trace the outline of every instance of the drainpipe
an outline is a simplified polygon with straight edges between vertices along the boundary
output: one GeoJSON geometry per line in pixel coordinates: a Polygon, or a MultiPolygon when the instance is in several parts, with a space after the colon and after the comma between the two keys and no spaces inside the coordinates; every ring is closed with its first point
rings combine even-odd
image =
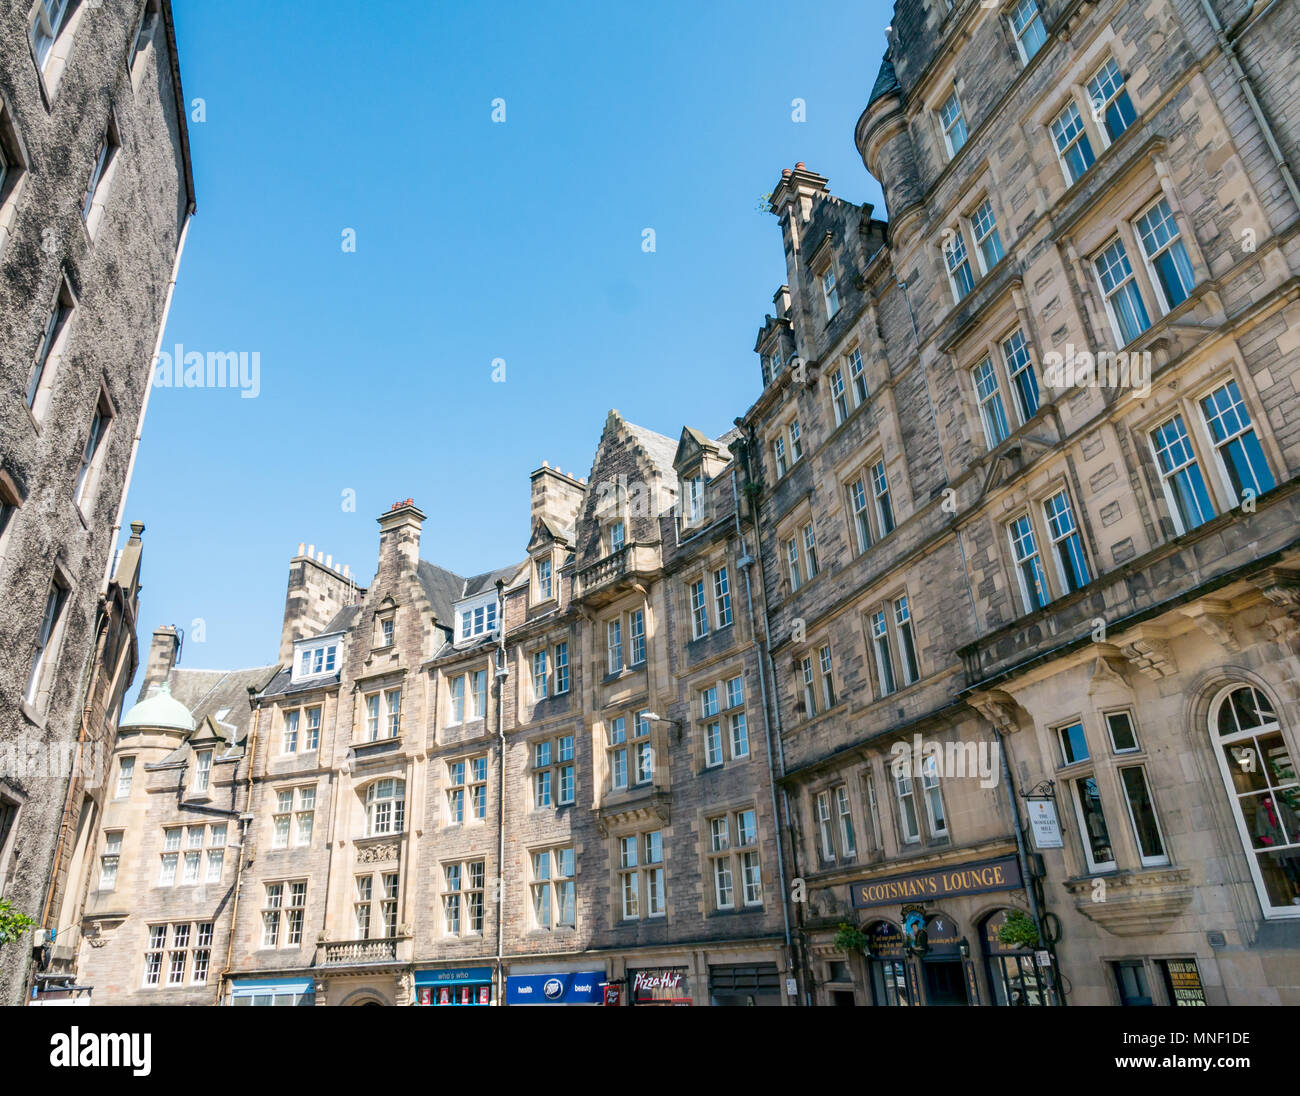
{"type": "MultiPolygon", "coordinates": [[[[79,783],[78,775],[94,704],[96,667],[100,666],[111,623],[111,613],[102,611],[101,622],[95,648],[76,744],[62,815],[61,833],[56,848],[40,922],[43,928],[48,927],[57,880],[67,842],[68,826],[71,819],[75,794],[79,783]]],[[[96,829],[102,824],[102,818],[97,820],[96,829]]],[[[92,831],[90,837],[93,843],[94,835],[92,831]]]]}
{"type": "Polygon", "coordinates": [[[101,587],[102,591],[107,591],[111,580],[116,553],[115,549],[124,514],[147,409],[153,386],[153,373],[159,354],[164,336],[180,265],[192,217],[191,212],[186,218],[179,237],[173,267],[166,291],[162,315],[157,334],[153,355],[149,362],[147,379],[134,434],[117,512],[108,540],[110,548],[101,587]]]}
{"type": "MultiPolygon", "coordinates": [[[[214,1004],[220,1005],[226,980],[230,971],[233,952],[233,944],[238,923],[237,916],[241,892],[242,874],[246,860],[245,850],[248,836],[248,819],[240,818],[240,829],[239,854],[236,864],[236,872],[233,888],[234,892],[224,965],[216,980],[216,998],[214,1004]]],[[[261,707],[250,699],[253,709],[249,740],[248,768],[245,783],[245,814],[250,813],[253,800],[253,785],[261,707]]]]}
{"type": "Polygon", "coordinates": [[[1219,46],[1227,59],[1232,72],[1246,99],[1276,167],[1279,171],[1296,208],[1300,213],[1300,188],[1277,142],[1272,128],[1257,98],[1249,77],[1244,70],[1237,56],[1235,46],[1228,36],[1208,0],[1201,0],[1201,5],[1215,35],[1219,46]]]}
{"type": "MultiPolygon", "coordinates": [[[[778,771],[783,778],[785,770],[782,742],[783,727],[777,692],[777,678],[776,663],[771,653],[770,623],[765,598],[766,581],[761,544],[761,526],[758,515],[758,501],[754,498],[752,505],[751,523],[755,533],[755,557],[759,571],[760,592],[763,596],[763,641],[760,645],[760,659],[768,659],[772,670],[771,715],[776,731],[775,742],[778,771]]],[[[804,974],[804,1001],[807,1006],[812,1006],[811,985],[812,981],[805,948],[801,946],[798,952],[799,965],[804,974]]],[[[782,821],[787,831],[791,830],[788,792],[782,786],[781,795],[781,807],[782,821]]],[[[737,418],[734,423],[742,430],[747,453],[756,452],[753,440],[742,419],[737,418]]],[[[797,843],[792,841],[790,851],[793,869],[798,877],[799,871],[799,856],[797,843]]],[[[768,696],[763,697],[765,721],[768,713],[768,696]]],[[[782,895],[783,905],[788,899],[788,895],[782,895]]]]}
{"type": "MultiPolygon", "coordinates": [[[[1003,780],[1011,807],[1019,867],[1034,923],[1045,948],[1049,945],[1034,879],[1030,874],[1028,856],[1024,840],[1021,817],[1003,732],[994,725],[994,735],[1000,756],[1003,780]]],[[[1064,995],[1061,993],[1056,964],[1054,960],[1050,970],[1049,980],[1058,1003],[1064,1005],[1064,995]]]]}
{"type": "Polygon", "coordinates": [[[504,688],[508,675],[506,656],[505,629],[504,580],[498,579],[496,583],[498,602],[498,643],[496,657],[497,711],[499,747],[498,764],[498,798],[497,815],[498,837],[498,875],[495,906],[496,916],[496,962],[497,1006],[501,1005],[504,1000],[503,955],[503,933],[505,828],[504,823],[506,747],[504,723],[504,688]]]}
{"type": "MultiPolygon", "coordinates": [[[[761,648],[757,660],[761,694],[763,701],[762,707],[776,845],[786,952],[787,969],[794,969],[794,955],[788,905],[789,892],[786,880],[781,820],[777,800],[775,762],[770,722],[767,703],[767,688],[763,654],[761,648]]],[[[732,473],[733,508],[736,530],[741,549],[740,564],[744,578],[748,616],[754,645],[758,646],[755,613],[749,569],[755,561],[749,556],[740,520],[739,494],[737,486],[737,473],[734,463],[732,473]]]]}

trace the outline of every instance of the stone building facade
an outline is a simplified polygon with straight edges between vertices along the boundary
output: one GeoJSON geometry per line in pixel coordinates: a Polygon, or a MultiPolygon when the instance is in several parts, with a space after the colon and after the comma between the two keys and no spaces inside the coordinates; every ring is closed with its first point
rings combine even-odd
{"type": "MultiPolygon", "coordinates": [[[[0,645],[0,894],[49,934],[63,899],[50,891],[51,873],[68,829],[85,833],[97,828],[98,791],[77,784],[69,801],[69,777],[95,672],[93,662],[103,620],[112,614],[113,555],[152,374],[194,197],[171,6],[159,0],[44,0],[0,3],[0,261],[0,371],[4,392],[0,407],[0,628],[6,641],[0,645]]],[[[30,936],[0,951],[0,1001],[14,1003],[25,990],[33,951],[30,936]]]]}
{"type": "Polygon", "coordinates": [[[138,752],[147,780],[120,803],[126,886],[87,900],[105,923],[84,933],[77,976],[105,1000],[321,1004],[733,1003],[846,1005],[1292,1003],[1300,986],[1300,785],[1295,778],[1300,582],[1295,476],[1300,460],[1300,197],[1294,177],[1300,12],[1294,4],[1164,0],[1145,6],[1076,0],[900,4],[855,140],[885,194],[888,219],[838,198],[802,162],[783,172],[770,202],[781,227],[787,275],[757,336],[763,391],[727,434],[662,436],[609,413],[588,479],[537,469],[524,559],[468,578],[419,558],[423,513],[408,499],[381,515],[377,573],[364,590],[312,546],[293,559],[277,665],[248,672],[246,708],[196,692],[156,634],[142,701],[124,720],[117,760],[138,752]],[[206,752],[213,806],[188,794],[206,752]],[[210,886],[204,858],[226,848],[210,886]]]}
{"type": "Polygon", "coordinates": [[[804,164],[785,171],[771,201],[784,238],[788,279],[758,337],[766,390],[742,421],[760,466],[759,524],[793,850],[809,901],[794,906],[808,950],[807,988],[819,1003],[1292,1003],[1297,997],[1296,747],[1297,470],[1300,458],[1295,377],[1300,365],[1300,201],[1292,171],[1300,138],[1295,103],[1300,10],[1285,4],[926,3],[898,3],[885,59],[854,136],[867,168],[883,183],[889,221],[834,197],[804,164]],[[998,928],[1009,918],[1034,929],[1018,943],[998,928]]]}
{"type": "Polygon", "coordinates": [[[526,559],[468,579],[419,558],[423,513],[408,499],[381,515],[377,573],[365,588],[312,546],[291,561],[278,665],[225,675],[175,668],[173,630],[156,632],[139,703],[122,718],[115,756],[113,795],[100,826],[97,855],[117,858],[90,883],[76,978],[99,1001],[141,1003],[489,1004],[568,1003],[791,1004],[792,953],[762,674],[753,637],[761,617],[743,572],[752,563],[728,443],[687,428],[676,441],[609,415],[588,482],[544,465],[534,473],[526,559]],[[678,494],[693,500],[679,516],[678,494]]]}

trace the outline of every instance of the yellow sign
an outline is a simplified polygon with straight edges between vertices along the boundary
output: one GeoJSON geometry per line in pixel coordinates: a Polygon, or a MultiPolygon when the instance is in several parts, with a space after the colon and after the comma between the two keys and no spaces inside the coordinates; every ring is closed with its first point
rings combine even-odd
{"type": "Polygon", "coordinates": [[[853,884],[850,890],[854,909],[912,901],[943,898],[1019,888],[1022,884],[1017,858],[1009,856],[957,867],[853,884]]]}

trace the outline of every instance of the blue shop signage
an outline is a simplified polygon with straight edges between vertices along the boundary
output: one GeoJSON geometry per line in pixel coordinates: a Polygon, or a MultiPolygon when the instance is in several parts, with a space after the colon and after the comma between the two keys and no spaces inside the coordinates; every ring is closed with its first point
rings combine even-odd
{"type": "Polygon", "coordinates": [[[511,976],[507,978],[507,1005],[544,1004],[600,1004],[603,1000],[603,983],[607,980],[603,971],[588,972],[574,972],[540,975],[511,976]]]}

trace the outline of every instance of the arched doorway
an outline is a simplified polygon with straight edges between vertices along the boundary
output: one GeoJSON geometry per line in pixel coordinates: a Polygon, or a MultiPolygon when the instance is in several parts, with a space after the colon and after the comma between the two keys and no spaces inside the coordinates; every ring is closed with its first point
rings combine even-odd
{"type": "Polygon", "coordinates": [[[956,922],[946,914],[939,913],[927,918],[926,926],[928,948],[922,959],[922,968],[925,986],[925,997],[927,1005],[970,1005],[961,950],[961,937],[956,922]]]}
{"type": "Polygon", "coordinates": [[[1008,908],[993,911],[984,921],[981,936],[983,953],[993,1002],[997,1005],[1043,1005],[1047,1004],[1046,981],[1037,965],[1031,949],[1002,943],[998,938],[998,930],[1012,911],[1008,908]]]}
{"type": "Polygon", "coordinates": [[[909,972],[904,939],[901,929],[890,922],[881,920],[869,924],[865,930],[867,941],[867,963],[873,1003],[879,1006],[905,1006],[915,1004],[916,1000],[909,972]]]}

